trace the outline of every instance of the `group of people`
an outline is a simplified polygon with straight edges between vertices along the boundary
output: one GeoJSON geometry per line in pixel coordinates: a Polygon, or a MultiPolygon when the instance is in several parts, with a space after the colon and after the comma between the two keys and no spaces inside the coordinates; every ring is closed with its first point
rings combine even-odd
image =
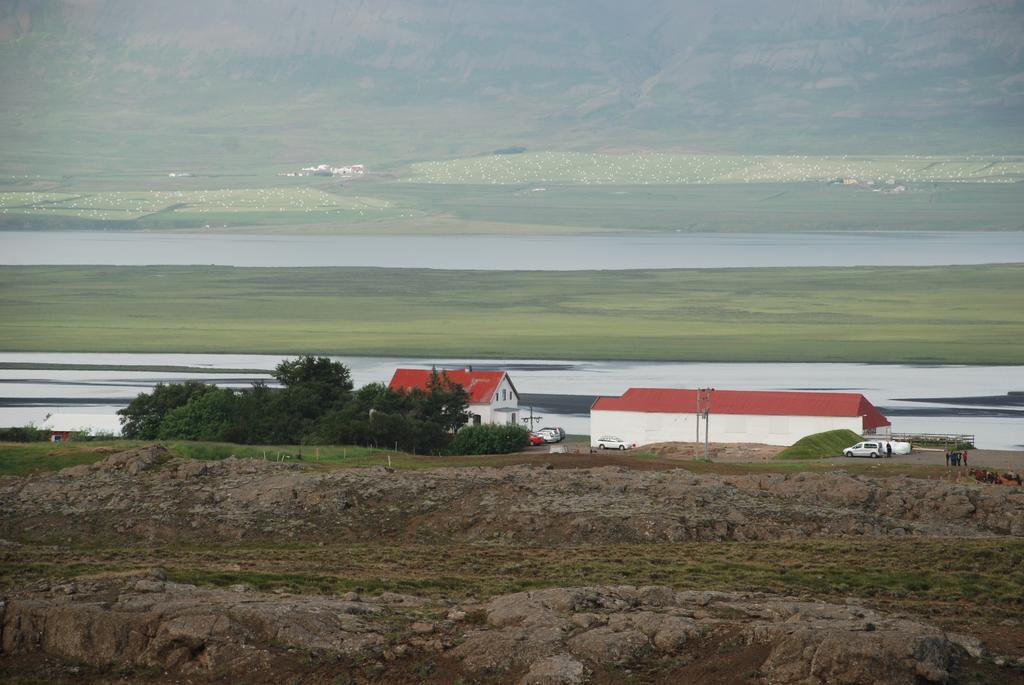
{"type": "Polygon", "coordinates": [[[946,465],[956,467],[963,466],[967,466],[968,462],[967,461],[968,454],[966,450],[959,450],[955,451],[947,451],[945,456],[946,458],[946,465]]]}

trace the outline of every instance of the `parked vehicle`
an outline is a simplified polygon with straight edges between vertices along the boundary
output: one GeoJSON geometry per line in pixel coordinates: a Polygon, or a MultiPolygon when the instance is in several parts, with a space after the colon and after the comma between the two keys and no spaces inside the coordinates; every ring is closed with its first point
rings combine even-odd
{"type": "Polygon", "coordinates": [[[556,443],[562,440],[562,436],[558,430],[559,429],[551,428],[542,428],[536,432],[548,443],[556,443]]]}
{"type": "MultiPolygon", "coordinates": [[[[891,441],[887,442],[892,446],[892,455],[903,455],[910,454],[912,450],[912,445],[910,442],[896,441],[891,441]]],[[[883,451],[885,450],[886,441],[881,443],[883,451]]]]}
{"type": "Polygon", "coordinates": [[[848,457],[867,457],[875,458],[887,456],[884,443],[876,441],[865,441],[854,445],[845,449],[843,453],[848,457]]]}
{"type": "Polygon", "coordinates": [[[546,443],[545,439],[541,436],[535,433],[529,433],[528,437],[530,445],[534,446],[538,445],[542,445],[546,443]]]}
{"type": "Polygon", "coordinates": [[[602,436],[592,443],[592,446],[602,449],[612,449],[625,450],[632,446],[627,442],[616,436],[602,436]]]}
{"type": "Polygon", "coordinates": [[[555,443],[564,439],[566,435],[564,430],[560,427],[543,427],[537,431],[539,434],[544,435],[547,433],[550,433],[556,437],[555,443]]]}

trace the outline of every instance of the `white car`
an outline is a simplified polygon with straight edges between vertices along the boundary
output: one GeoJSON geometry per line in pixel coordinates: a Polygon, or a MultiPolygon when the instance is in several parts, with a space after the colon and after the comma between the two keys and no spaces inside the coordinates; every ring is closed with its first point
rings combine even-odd
{"type": "Polygon", "coordinates": [[[867,457],[875,458],[887,456],[884,443],[876,441],[868,441],[858,443],[845,449],[842,453],[847,457],[867,457]]]}
{"type": "Polygon", "coordinates": [[[627,442],[618,437],[612,436],[602,436],[592,443],[592,446],[601,449],[612,449],[625,450],[631,447],[630,443],[627,442]]]}

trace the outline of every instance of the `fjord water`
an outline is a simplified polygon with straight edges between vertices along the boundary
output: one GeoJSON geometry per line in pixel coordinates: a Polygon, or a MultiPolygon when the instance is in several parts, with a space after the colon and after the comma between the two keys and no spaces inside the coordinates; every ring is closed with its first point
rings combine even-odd
{"type": "MultiPolygon", "coordinates": [[[[350,367],[356,387],[372,382],[388,382],[396,367],[457,368],[469,363],[476,368],[507,368],[520,393],[531,395],[620,395],[627,387],[712,387],[727,389],[828,391],[861,393],[891,416],[894,432],[975,433],[979,447],[993,449],[1020,449],[1024,438],[1024,401],[999,402],[999,398],[1014,399],[1009,393],[1024,390],[1024,371],[1021,367],[948,365],[936,366],[849,364],[632,362],[416,359],[379,357],[335,357],[350,367]]],[[[282,359],[277,355],[253,355],[0,353],[0,363],[174,366],[224,371],[220,373],[160,372],[149,371],[16,369],[0,370],[0,425],[23,425],[31,421],[40,423],[48,413],[112,414],[140,392],[147,391],[158,382],[179,382],[191,378],[241,388],[256,380],[269,380],[269,373],[282,359]],[[243,373],[229,369],[250,369],[243,373]]],[[[589,434],[589,420],[585,413],[563,414],[548,412],[541,398],[534,400],[536,413],[543,416],[543,425],[561,425],[570,433],[589,434]]]]}
{"type": "Polygon", "coordinates": [[[665,233],[643,232],[578,235],[282,235],[125,232],[82,232],[0,232],[0,265],[211,265],[245,267],[364,267],[505,270],[559,270],[778,267],[903,266],[961,265],[1024,262],[1024,232],[959,232],[743,233],[665,233]]]}

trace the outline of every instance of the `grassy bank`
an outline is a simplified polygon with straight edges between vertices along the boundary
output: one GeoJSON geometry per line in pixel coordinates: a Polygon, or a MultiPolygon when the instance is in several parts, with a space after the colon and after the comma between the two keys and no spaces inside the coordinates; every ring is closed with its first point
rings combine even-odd
{"type": "MultiPolygon", "coordinates": [[[[277,461],[302,462],[314,466],[360,467],[387,464],[387,455],[379,450],[350,446],[248,445],[220,443],[176,441],[165,444],[174,455],[198,460],[220,460],[232,456],[277,461]]],[[[54,444],[46,442],[26,443],[0,443],[0,475],[24,476],[33,473],[59,470],[71,466],[95,463],[116,452],[152,444],[148,442],[129,440],[95,441],[54,444]]]]}
{"type": "Polygon", "coordinates": [[[311,353],[454,357],[914,363],[1024,363],[1024,266],[1003,265],[907,268],[660,270],[612,272],[505,272],[330,268],[117,267],[0,267],[0,349],[9,351],[311,353]]]}
{"type": "MultiPolygon", "coordinates": [[[[935,464],[895,463],[872,460],[846,461],[819,460],[807,461],[709,462],[669,457],[642,451],[633,451],[623,454],[551,454],[541,451],[501,455],[457,456],[428,456],[407,454],[390,450],[352,446],[244,445],[223,443],[176,441],[165,444],[172,455],[201,460],[218,460],[233,456],[301,464],[310,469],[325,470],[387,466],[404,470],[422,470],[446,467],[503,467],[521,465],[550,465],[556,468],[587,468],[612,465],[641,470],[667,470],[681,468],[697,473],[732,475],[769,473],[791,474],[840,471],[855,475],[868,475],[878,477],[948,478],[951,474],[937,456],[935,464]]],[[[27,443],[0,443],[0,475],[23,476],[57,470],[72,466],[95,463],[116,452],[150,444],[142,441],[115,440],[53,444],[45,442],[27,443]]]]}
{"type": "Polygon", "coordinates": [[[841,429],[806,436],[778,454],[775,459],[785,460],[816,459],[841,456],[845,448],[849,447],[861,441],[861,436],[849,430],[841,429]]]}

